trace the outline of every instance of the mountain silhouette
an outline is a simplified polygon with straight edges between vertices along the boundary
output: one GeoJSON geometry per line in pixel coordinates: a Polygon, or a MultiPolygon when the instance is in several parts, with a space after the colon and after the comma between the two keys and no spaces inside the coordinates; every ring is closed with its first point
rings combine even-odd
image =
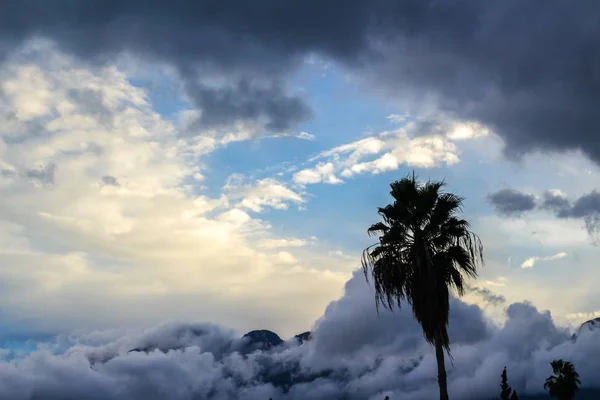
{"type": "Polygon", "coordinates": [[[312,333],[309,331],[307,331],[300,334],[295,335],[294,338],[301,344],[302,344],[311,340],[312,340],[312,333]]]}
{"type": "Polygon", "coordinates": [[[245,354],[254,351],[259,350],[264,351],[268,351],[275,347],[279,346],[285,342],[275,333],[269,330],[253,330],[243,335],[242,339],[247,339],[247,345],[242,349],[241,353],[245,354]]]}
{"type": "Polygon", "coordinates": [[[582,333],[587,332],[594,331],[598,329],[600,329],[600,318],[597,318],[590,320],[583,323],[578,329],[571,337],[572,342],[577,340],[577,339],[582,333]]]}

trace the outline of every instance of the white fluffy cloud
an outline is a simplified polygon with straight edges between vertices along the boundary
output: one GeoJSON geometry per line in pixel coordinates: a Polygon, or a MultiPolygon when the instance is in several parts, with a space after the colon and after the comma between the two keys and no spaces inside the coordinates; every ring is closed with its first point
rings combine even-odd
{"type": "Polygon", "coordinates": [[[308,243],[306,240],[294,238],[280,238],[278,239],[264,239],[259,242],[259,247],[269,249],[291,247],[299,247],[304,246],[308,243]]]}
{"type": "Polygon", "coordinates": [[[224,188],[228,199],[235,201],[238,207],[250,210],[256,212],[262,212],[265,207],[269,207],[281,210],[287,209],[289,203],[300,205],[306,201],[301,193],[295,191],[273,178],[267,178],[259,180],[251,184],[245,184],[243,175],[237,174],[230,176],[224,188]]]}
{"type": "MultiPolygon", "coordinates": [[[[486,136],[490,133],[486,128],[474,123],[463,123],[440,121],[423,121],[417,120],[408,122],[398,130],[383,132],[376,136],[370,137],[336,147],[322,153],[309,161],[317,163],[314,167],[306,168],[295,173],[294,178],[295,183],[302,185],[320,183],[338,184],[342,182],[341,178],[350,178],[359,174],[377,174],[398,169],[402,164],[411,167],[430,168],[442,165],[451,165],[459,162],[459,151],[455,141],[475,138],[481,136],[486,136]]],[[[405,121],[394,115],[387,118],[397,123],[405,121]]]]}
{"type": "Polygon", "coordinates": [[[254,244],[265,238],[278,239],[270,230],[269,222],[249,216],[248,211],[261,211],[268,207],[282,209],[305,202],[301,194],[270,178],[227,191],[218,197],[203,195],[198,181],[202,179],[202,155],[231,141],[248,137],[243,131],[221,136],[186,137],[180,134],[186,123],[167,120],[156,112],[143,89],[133,86],[126,75],[115,67],[88,67],[56,52],[40,50],[31,61],[30,54],[19,54],[0,68],[0,238],[0,274],[3,278],[3,289],[0,294],[4,322],[13,327],[54,331],[76,327],[147,324],[167,319],[197,317],[222,321],[236,327],[255,326],[269,320],[273,326],[293,330],[308,323],[332,296],[337,296],[349,272],[331,272],[318,265],[306,266],[302,254],[287,254],[254,244]],[[305,317],[293,316],[295,309],[305,317]]]}
{"type": "Polygon", "coordinates": [[[296,135],[297,138],[300,139],[307,140],[311,141],[316,139],[315,135],[303,131],[296,135]]]}
{"type": "Polygon", "coordinates": [[[334,184],[342,183],[342,180],[337,177],[334,173],[335,167],[333,163],[318,163],[314,168],[310,169],[305,169],[298,172],[294,174],[293,178],[295,183],[303,185],[310,184],[321,183],[321,182],[325,183],[334,184]]]}
{"type": "Polygon", "coordinates": [[[536,256],[527,258],[521,265],[521,268],[525,269],[528,268],[533,268],[533,267],[537,262],[544,261],[550,261],[559,259],[563,258],[567,256],[567,253],[563,252],[561,252],[554,255],[542,257],[536,256]]]}

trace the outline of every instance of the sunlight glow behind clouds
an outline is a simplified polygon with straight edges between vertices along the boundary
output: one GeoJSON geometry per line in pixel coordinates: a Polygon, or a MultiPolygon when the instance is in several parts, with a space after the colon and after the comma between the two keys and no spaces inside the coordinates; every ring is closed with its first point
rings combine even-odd
{"type": "Polygon", "coordinates": [[[244,130],[221,136],[180,136],[181,130],[188,127],[168,121],[154,111],[143,90],[130,85],[128,77],[114,67],[86,68],[72,59],[55,53],[40,56],[43,62],[38,65],[16,60],[0,69],[3,84],[0,100],[0,165],[15,172],[0,175],[0,238],[0,273],[7,288],[0,291],[0,302],[11,305],[11,312],[25,317],[36,315],[43,304],[44,316],[38,316],[30,328],[51,330],[120,324],[150,323],[192,315],[202,319],[215,319],[215,313],[225,312],[233,326],[246,327],[253,324],[253,313],[272,314],[271,322],[284,332],[304,329],[331,298],[339,294],[349,272],[333,272],[303,263],[303,253],[276,252],[273,246],[260,247],[252,244],[264,239],[277,240],[268,222],[251,217],[243,209],[259,212],[268,207],[286,209],[289,203],[303,204],[303,196],[271,178],[228,189],[215,198],[192,192],[185,179],[199,176],[200,156],[228,142],[250,137],[244,130]],[[255,307],[251,314],[235,304],[241,300],[255,307]],[[182,303],[183,296],[195,297],[198,301],[182,303]]]}

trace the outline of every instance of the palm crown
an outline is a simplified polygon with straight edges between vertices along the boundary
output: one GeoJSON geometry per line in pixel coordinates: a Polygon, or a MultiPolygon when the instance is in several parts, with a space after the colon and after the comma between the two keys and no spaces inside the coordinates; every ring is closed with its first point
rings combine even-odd
{"type": "Polygon", "coordinates": [[[578,390],[578,385],[580,384],[579,375],[576,371],[574,365],[570,362],[559,359],[551,362],[551,366],[553,370],[554,374],[546,379],[544,386],[544,388],[549,390],[549,393],[552,398],[556,398],[560,400],[570,400],[574,398],[575,394],[578,390]]]}

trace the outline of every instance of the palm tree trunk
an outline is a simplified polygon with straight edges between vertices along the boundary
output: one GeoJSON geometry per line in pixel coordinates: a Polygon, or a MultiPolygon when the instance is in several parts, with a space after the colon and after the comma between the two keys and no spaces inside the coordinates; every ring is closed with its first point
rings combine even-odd
{"type": "Polygon", "coordinates": [[[438,380],[440,395],[440,400],[447,400],[449,399],[447,387],[447,378],[445,366],[444,351],[443,347],[440,340],[436,339],[435,341],[436,355],[438,371],[438,380]]]}

